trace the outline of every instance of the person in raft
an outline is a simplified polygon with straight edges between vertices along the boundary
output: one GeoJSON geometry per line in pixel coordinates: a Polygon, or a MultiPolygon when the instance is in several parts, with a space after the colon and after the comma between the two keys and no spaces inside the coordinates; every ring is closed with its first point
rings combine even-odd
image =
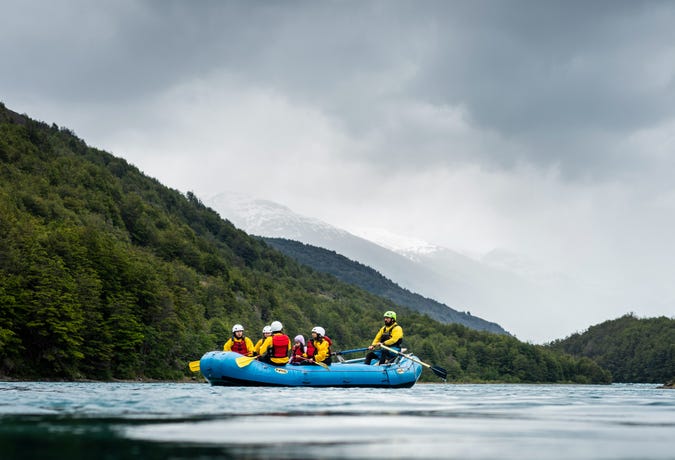
{"type": "Polygon", "coordinates": [[[332,344],[331,339],[325,335],[325,328],[317,326],[312,329],[311,333],[312,337],[309,341],[307,347],[306,359],[305,363],[309,364],[322,363],[327,365],[331,365],[331,352],[330,348],[332,344]]]}
{"type": "Polygon", "coordinates": [[[291,353],[290,364],[301,364],[305,359],[304,357],[307,350],[305,343],[304,335],[297,335],[294,339],[294,344],[292,348],[291,353]]]}
{"type": "Polygon", "coordinates": [[[260,348],[262,344],[265,340],[268,337],[272,335],[271,326],[267,325],[263,327],[262,332],[262,337],[258,340],[254,346],[254,355],[259,355],[260,353],[260,348]]]}
{"type": "Polygon", "coordinates": [[[403,329],[396,321],[396,313],[393,311],[388,311],[384,313],[384,326],[379,330],[372,343],[368,348],[369,351],[365,358],[364,364],[369,365],[373,359],[379,359],[379,364],[383,364],[395,356],[393,353],[382,349],[375,351],[372,350],[383,345],[399,351],[403,336],[403,329]]]}
{"type": "Polygon", "coordinates": [[[258,358],[261,362],[265,362],[274,365],[282,366],[287,364],[289,360],[289,355],[291,348],[291,342],[289,337],[283,333],[283,327],[282,323],[278,321],[275,321],[270,324],[272,335],[264,340],[260,348],[260,357],[258,358]]]}
{"type": "Polygon", "coordinates": [[[223,351],[231,351],[236,352],[245,356],[253,356],[254,346],[252,342],[248,337],[244,336],[244,327],[240,324],[235,324],[232,329],[232,337],[224,344],[223,351]]]}

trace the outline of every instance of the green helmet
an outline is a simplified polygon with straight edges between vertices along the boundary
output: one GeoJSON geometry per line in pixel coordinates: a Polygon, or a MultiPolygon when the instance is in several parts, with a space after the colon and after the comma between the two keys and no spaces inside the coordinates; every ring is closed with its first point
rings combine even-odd
{"type": "Polygon", "coordinates": [[[393,311],[386,311],[383,316],[386,318],[388,317],[394,319],[392,320],[396,321],[396,313],[393,311]]]}

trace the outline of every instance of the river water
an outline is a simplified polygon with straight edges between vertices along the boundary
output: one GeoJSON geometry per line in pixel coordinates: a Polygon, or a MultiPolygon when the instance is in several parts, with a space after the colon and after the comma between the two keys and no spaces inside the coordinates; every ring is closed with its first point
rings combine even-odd
{"type": "Polygon", "coordinates": [[[419,384],[409,389],[267,388],[216,387],[195,383],[58,383],[0,382],[0,459],[115,459],[132,458],[155,459],[254,459],[421,458],[460,459],[675,459],[675,390],[656,389],[656,385],[477,385],[419,384]]]}

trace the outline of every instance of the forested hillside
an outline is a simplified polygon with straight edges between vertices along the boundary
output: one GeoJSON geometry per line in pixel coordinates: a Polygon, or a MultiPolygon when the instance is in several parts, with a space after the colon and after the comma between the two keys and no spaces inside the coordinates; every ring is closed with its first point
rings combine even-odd
{"type": "MultiPolygon", "coordinates": [[[[243,323],[254,338],[269,321],[282,320],[289,334],[308,333],[313,325],[324,325],[338,349],[367,345],[382,321],[382,312],[394,307],[391,302],[303,266],[223,220],[191,193],[184,195],[162,185],[119,158],[88,146],[69,130],[38,122],[10,111],[0,104],[0,376],[15,378],[138,378],[173,379],[187,376],[187,362],[219,346],[229,337],[232,323],[243,323]]],[[[422,315],[396,306],[408,346],[425,360],[448,369],[452,380],[491,380],[531,382],[579,381],[605,383],[610,375],[588,358],[576,358],[506,336],[474,331],[459,325],[443,325],[422,315]]]]}
{"type": "Polygon", "coordinates": [[[555,341],[550,345],[552,349],[569,353],[578,357],[589,357],[611,372],[614,381],[624,382],[662,383],[675,380],[675,319],[665,317],[640,319],[630,314],[617,319],[604,322],[589,328],[586,332],[574,334],[563,340],[555,341]]]}
{"type": "Polygon", "coordinates": [[[321,272],[328,273],[347,283],[355,285],[369,292],[428,315],[438,321],[445,323],[458,323],[474,329],[503,334],[508,333],[497,324],[469,314],[457,311],[432,299],[427,298],[404,289],[375,270],[360,263],[349,259],[333,251],[299,242],[281,238],[272,238],[264,237],[265,242],[301,263],[321,272]]]}

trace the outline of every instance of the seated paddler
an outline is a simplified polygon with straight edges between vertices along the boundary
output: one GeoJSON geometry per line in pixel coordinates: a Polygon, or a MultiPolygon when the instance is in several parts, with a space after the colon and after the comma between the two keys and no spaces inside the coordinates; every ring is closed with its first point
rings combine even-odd
{"type": "Polygon", "coordinates": [[[373,351],[375,348],[379,348],[382,344],[399,352],[403,336],[403,330],[396,320],[396,313],[393,311],[388,311],[383,314],[384,320],[384,325],[377,333],[372,343],[368,348],[369,351],[366,356],[364,363],[368,365],[375,359],[379,359],[379,364],[383,364],[388,361],[397,356],[387,350],[381,349],[373,351]]]}
{"type": "Polygon", "coordinates": [[[245,356],[253,356],[254,346],[251,340],[244,335],[244,327],[240,324],[235,324],[232,329],[232,337],[224,344],[223,351],[231,351],[236,352],[245,356]]]}
{"type": "Polygon", "coordinates": [[[289,355],[292,347],[290,338],[283,333],[283,327],[282,323],[278,321],[273,321],[270,326],[272,333],[271,337],[267,337],[260,347],[260,355],[259,360],[273,365],[279,365],[279,366],[287,364],[289,360],[289,355]]]}
{"type": "Polygon", "coordinates": [[[327,365],[331,365],[331,348],[332,342],[330,338],[326,336],[325,328],[316,325],[311,331],[312,338],[309,341],[307,345],[307,351],[305,357],[308,359],[304,362],[308,364],[321,363],[327,365]]]}

